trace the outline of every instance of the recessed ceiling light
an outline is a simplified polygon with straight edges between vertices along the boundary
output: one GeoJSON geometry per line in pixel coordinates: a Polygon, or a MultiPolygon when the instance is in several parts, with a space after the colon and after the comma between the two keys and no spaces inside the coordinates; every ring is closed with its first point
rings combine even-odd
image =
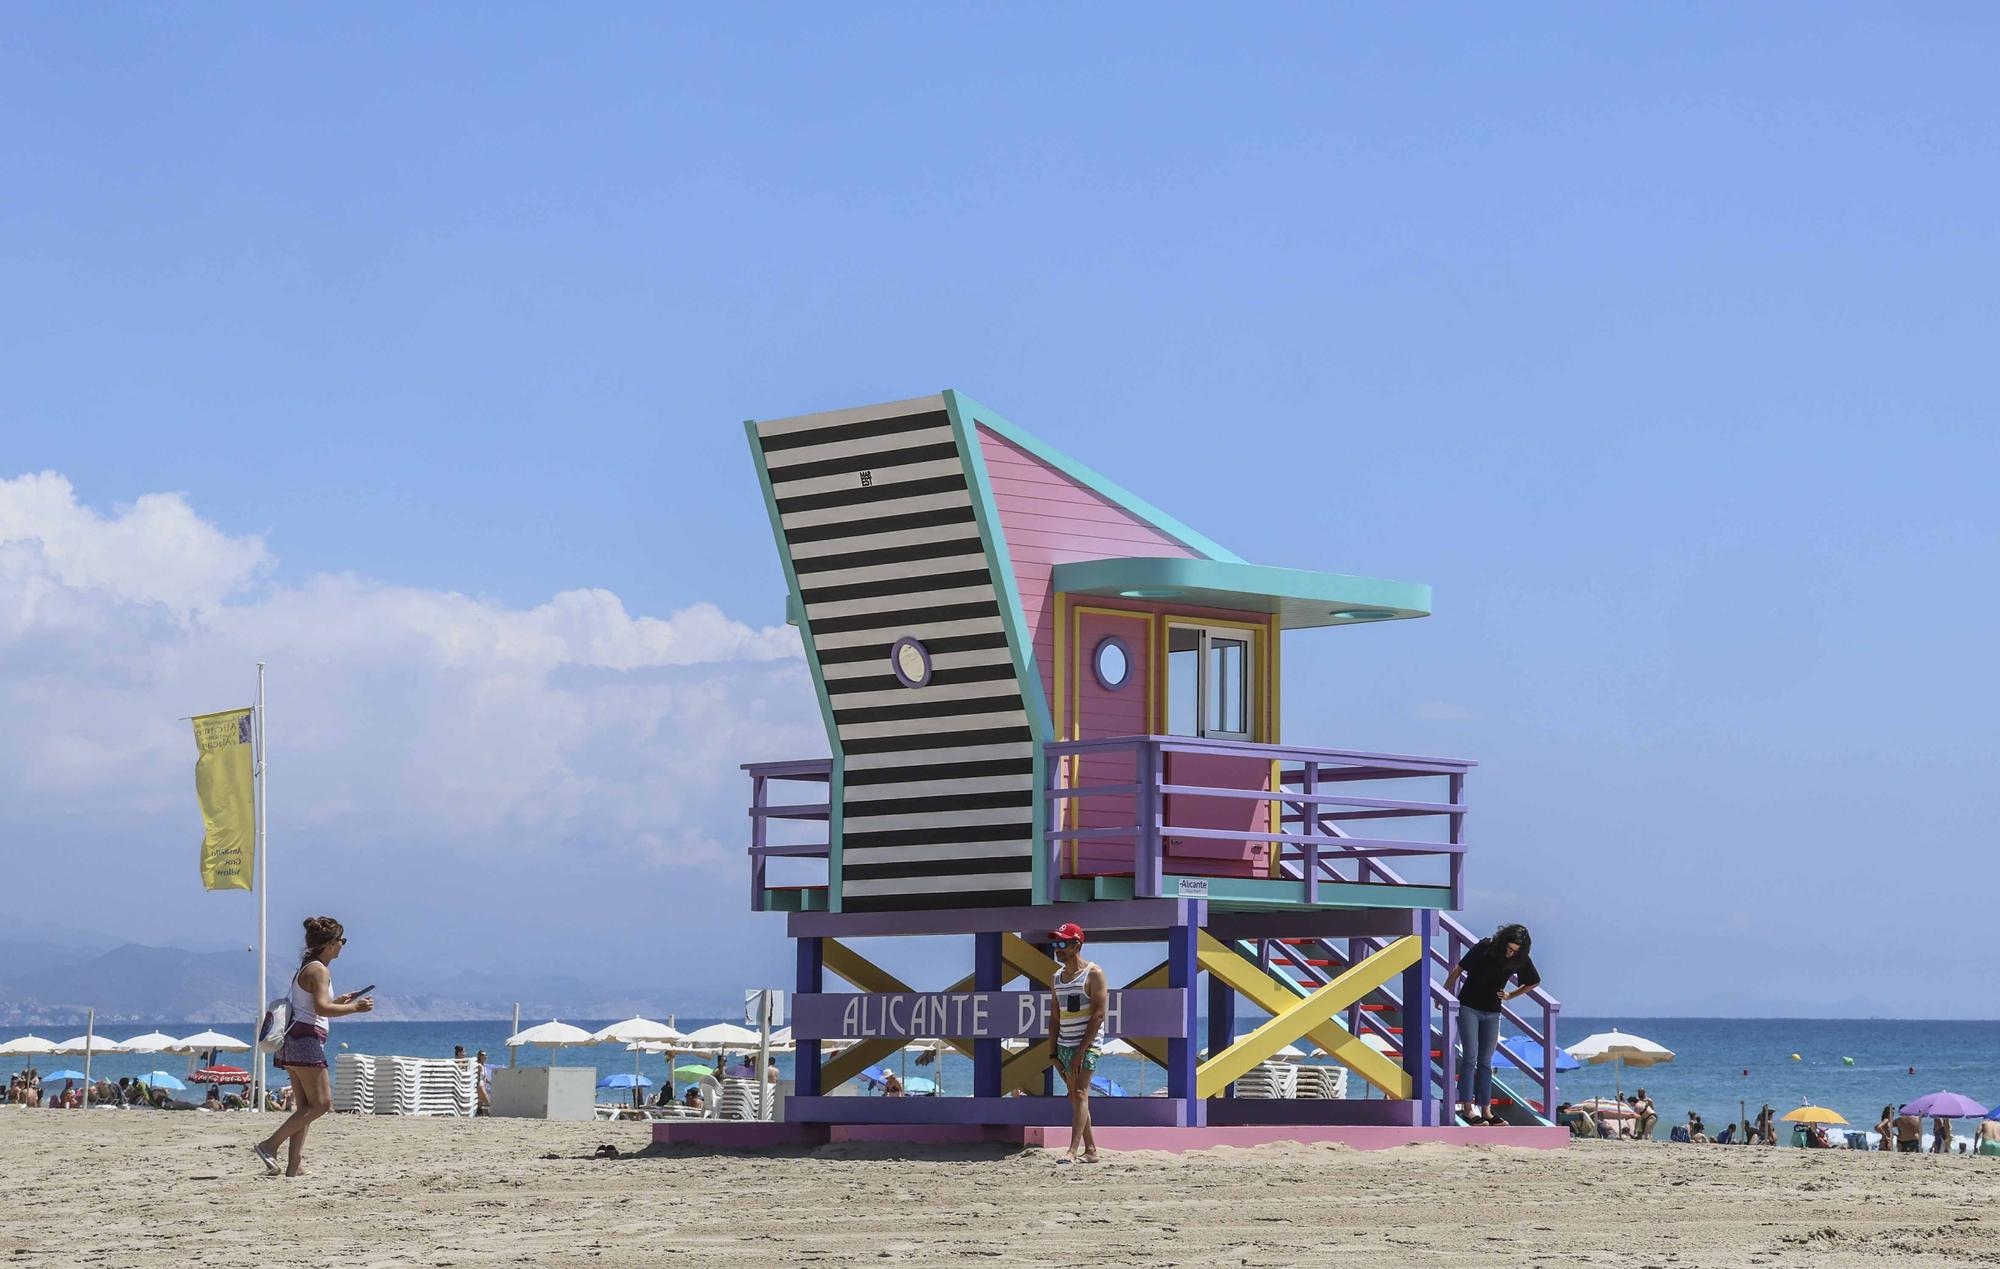
{"type": "Polygon", "coordinates": [[[1369,621],[1393,618],[1396,614],[1392,611],[1377,609],[1345,609],[1331,611],[1331,615],[1337,618],[1354,621],[1369,621]]]}
{"type": "Polygon", "coordinates": [[[1184,592],[1178,588],[1154,587],[1126,589],[1118,592],[1121,597],[1144,599],[1157,598],[1170,598],[1180,596],[1184,592]]]}

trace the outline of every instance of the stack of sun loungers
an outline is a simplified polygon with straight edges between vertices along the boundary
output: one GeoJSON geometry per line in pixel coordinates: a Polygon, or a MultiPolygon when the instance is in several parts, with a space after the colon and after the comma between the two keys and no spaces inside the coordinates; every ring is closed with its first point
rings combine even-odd
{"type": "Polygon", "coordinates": [[[1235,1096],[1239,1098],[1256,1099],[1292,1098],[1298,1096],[1297,1087],[1298,1068],[1290,1064],[1268,1061],[1258,1065],[1235,1082],[1235,1096]]]}
{"type": "MultiPolygon", "coordinates": [[[[752,1079],[728,1079],[723,1081],[717,1118],[729,1120],[753,1120],[759,1118],[758,1107],[758,1082],[752,1079]]],[[[771,1099],[775,1103],[775,1089],[771,1099]]]]}
{"type": "Polygon", "coordinates": [[[1344,1099],[1347,1095],[1348,1070],[1344,1067],[1324,1066],[1299,1066],[1294,1068],[1296,1081],[1295,1097],[1303,1099],[1344,1099]]]}
{"type": "Polygon", "coordinates": [[[376,1059],[370,1055],[343,1052],[336,1055],[333,1076],[332,1105],[334,1110],[352,1113],[371,1114],[375,1111],[376,1059]]]}
{"type": "Polygon", "coordinates": [[[393,1056],[342,1054],[337,1056],[335,1107],[365,1113],[392,1115],[471,1117],[476,1113],[478,1081],[473,1062],[393,1056]]]}

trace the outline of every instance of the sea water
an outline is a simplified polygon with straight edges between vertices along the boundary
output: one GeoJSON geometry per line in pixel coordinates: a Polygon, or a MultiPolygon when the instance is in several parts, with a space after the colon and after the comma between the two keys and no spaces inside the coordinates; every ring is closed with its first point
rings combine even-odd
{"type": "MultiPolygon", "coordinates": [[[[1650,1039],[1674,1051],[1675,1061],[1645,1069],[1590,1065],[1560,1076],[1559,1100],[1576,1100],[1644,1087],[1661,1115],[1660,1136],[1697,1110],[1713,1131],[1768,1102],[1779,1115],[1808,1102],[1836,1110],[1858,1128],[1872,1129],[1883,1107],[1947,1088],[1991,1106],[2000,1100],[2000,1022],[1562,1017],[1559,1038],[1567,1044],[1612,1028],[1650,1039]]],[[[492,1065],[507,1065],[508,1021],[390,1022],[335,1020],[328,1051],[449,1058],[455,1044],[472,1054],[484,1048],[492,1065]]],[[[553,1050],[525,1045],[513,1060],[525,1065],[589,1066],[605,1076],[637,1070],[656,1088],[670,1077],[667,1057],[602,1046],[553,1050]]],[[[907,1076],[935,1079],[944,1095],[970,1095],[971,1062],[952,1052],[926,1063],[923,1053],[902,1052],[883,1063],[907,1076]]],[[[112,1079],[160,1069],[184,1078],[189,1064],[185,1056],[106,1054],[92,1058],[92,1076],[112,1079]]],[[[1098,1071],[1133,1096],[1161,1090],[1165,1074],[1143,1059],[1104,1057],[1098,1071]]],[[[209,1028],[207,1024],[169,1022],[112,1024],[104,1032],[116,1040],[152,1031],[181,1036],[209,1028]]],[[[43,1056],[32,1062],[43,1073],[83,1066],[81,1056],[43,1056]]],[[[65,1040],[78,1028],[36,1028],[45,1039],[65,1040]]],[[[27,1058],[0,1058],[0,1073],[10,1074],[28,1064],[27,1058]]],[[[677,1018],[683,1031],[724,1019],[677,1018]]],[[[614,1020],[564,1019],[591,1031],[614,1020]]],[[[792,1056],[776,1055],[784,1079],[792,1075],[792,1056]]],[[[28,1028],[0,1028],[0,1041],[24,1034],[28,1028]]],[[[224,1054],[220,1061],[245,1066],[247,1054],[224,1054]]],[[[248,1026],[213,1028],[247,1037],[248,1026]]],[[[704,1063],[706,1059],[682,1056],[678,1064],[704,1063]]]]}

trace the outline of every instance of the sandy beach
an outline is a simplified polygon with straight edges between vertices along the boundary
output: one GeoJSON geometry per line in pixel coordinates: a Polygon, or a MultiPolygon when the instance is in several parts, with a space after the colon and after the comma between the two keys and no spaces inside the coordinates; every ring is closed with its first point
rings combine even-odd
{"type": "Polygon", "coordinates": [[[333,1117],[315,1128],[307,1179],[266,1179],[247,1148],[259,1126],[250,1116],[112,1112],[0,1114],[0,1169],[15,1197],[0,1213],[0,1252],[8,1266],[425,1266],[641,1264],[678,1251],[696,1265],[944,1263],[963,1257],[994,1265],[1610,1265],[1663,1266],[2000,1264],[2000,1161],[1771,1149],[1591,1143],[1556,1152],[1428,1146],[1364,1153],[1315,1146],[1111,1156],[1097,1167],[1058,1168],[1049,1154],[988,1149],[911,1154],[838,1147],[784,1157],[671,1153],[597,1160],[600,1143],[640,1152],[649,1141],[643,1126],[333,1117]]]}

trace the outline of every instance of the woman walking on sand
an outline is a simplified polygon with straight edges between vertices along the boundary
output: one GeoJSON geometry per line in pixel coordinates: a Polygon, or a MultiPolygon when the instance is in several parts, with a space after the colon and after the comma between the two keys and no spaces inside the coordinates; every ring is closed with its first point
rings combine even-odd
{"type": "Polygon", "coordinates": [[[1500,927],[1493,936],[1478,941],[1448,970],[1446,990],[1455,990],[1460,1006],[1460,1059],[1458,1069],[1458,1114],[1470,1125],[1500,1125],[1506,1122],[1492,1113],[1492,1060],[1497,1045],[1503,1002],[1529,991],[1542,981],[1530,956],[1531,938],[1526,926],[1514,922],[1500,927]],[[1518,986],[1508,990],[1508,983],[1518,980],[1518,986]]]}
{"type": "Polygon", "coordinates": [[[329,964],[340,955],[347,941],[341,923],[331,917],[315,916],[304,921],[305,947],[301,965],[287,992],[292,1018],[273,1063],[287,1072],[296,1095],[296,1107],[274,1134],[252,1147],[271,1175],[281,1172],[276,1153],[280,1145],[290,1142],[285,1176],[301,1176],[303,1149],[309,1125],[331,1108],[330,1079],[326,1055],[327,1021],[333,1017],[372,1011],[373,998],[355,999],[354,995],[331,996],[329,964]]]}

